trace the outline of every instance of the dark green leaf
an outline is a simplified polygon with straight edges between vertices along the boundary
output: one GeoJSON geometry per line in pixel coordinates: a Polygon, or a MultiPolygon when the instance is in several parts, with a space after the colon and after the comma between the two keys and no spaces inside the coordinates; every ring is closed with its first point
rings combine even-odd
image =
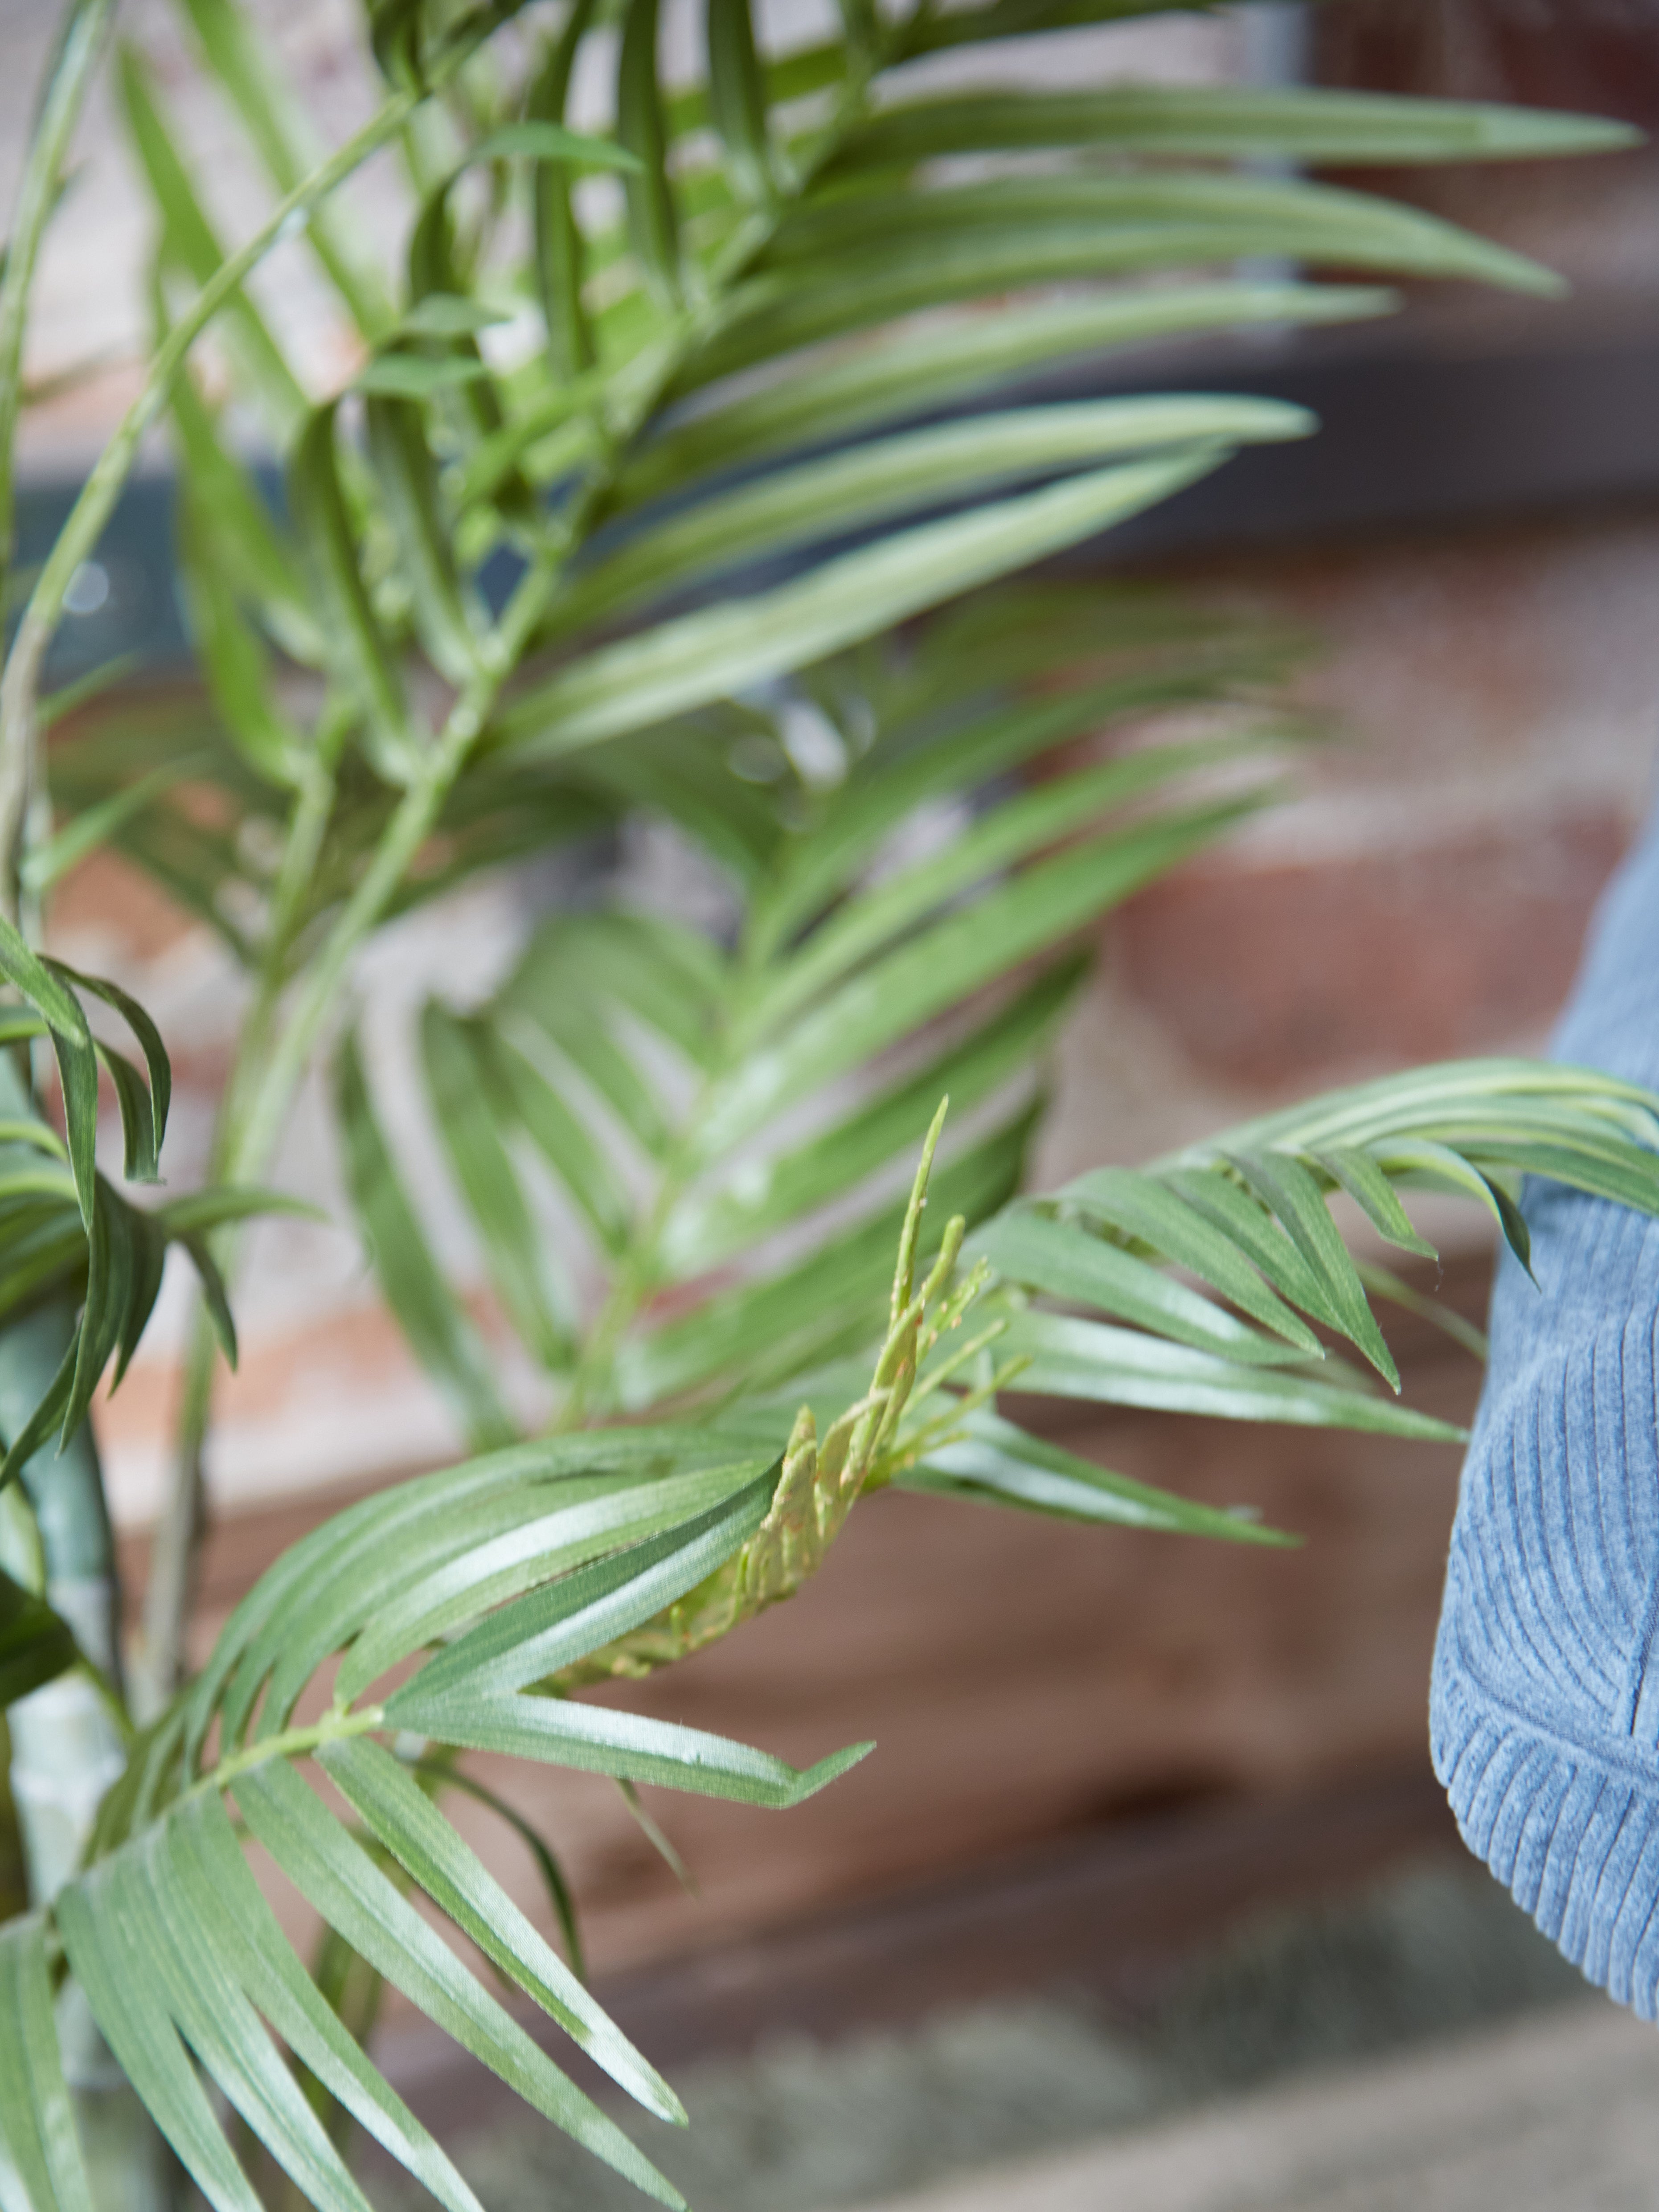
{"type": "Polygon", "coordinates": [[[44,1598],[26,1589],[0,1568],[0,1711],[74,1666],[79,1656],[74,1633],[44,1598]]]}
{"type": "Polygon", "coordinates": [[[362,708],[370,758],[377,772],[392,783],[404,781],[416,766],[402,689],[389,644],[375,619],[360,568],[351,526],[337,471],[335,441],[335,404],[330,404],[312,414],[295,448],[289,472],[289,501],[306,553],[337,679],[362,708]]]}
{"type": "MultiPolygon", "coordinates": [[[[416,622],[423,646],[437,668],[455,687],[463,688],[477,669],[480,640],[456,573],[449,534],[439,507],[436,466],[428,446],[421,409],[406,399],[371,396],[365,408],[369,456],[404,571],[410,584],[416,622]]],[[[381,366],[410,356],[387,356],[381,366]]]]}
{"type": "Polygon", "coordinates": [[[353,1203],[370,1243],[382,1291],[414,1351],[476,1441],[483,1446],[506,1440],[513,1427],[499,1401],[484,1353],[469,1320],[453,1299],[431,1255],[378,1127],[354,1042],[348,1038],[336,1064],[336,1104],[346,1150],[346,1176],[353,1203]]]}
{"type": "Polygon", "coordinates": [[[69,1151],[82,1221],[90,1233],[94,1218],[98,1083],[95,1050],[84,1013],[74,996],[34,955],[15,928],[0,917],[0,974],[15,985],[46,1022],[51,1032],[63,1089],[69,1151]]]}

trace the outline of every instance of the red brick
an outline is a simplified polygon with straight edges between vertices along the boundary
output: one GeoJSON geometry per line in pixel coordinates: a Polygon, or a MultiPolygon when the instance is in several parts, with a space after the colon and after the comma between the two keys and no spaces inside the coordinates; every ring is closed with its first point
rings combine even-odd
{"type": "Polygon", "coordinates": [[[1570,987],[1589,915],[1628,834],[1620,816],[1600,811],[1529,823],[1494,825],[1413,848],[1277,865],[1217,857],[1150,889],[1116,917],[1109,938],[1120,979],[1205,1073],[1262,1088],[1298,1087],[1369,1065],[1451,1056],[1505,1047],[1536,1035],[1555,1013],[1570,987]]]}

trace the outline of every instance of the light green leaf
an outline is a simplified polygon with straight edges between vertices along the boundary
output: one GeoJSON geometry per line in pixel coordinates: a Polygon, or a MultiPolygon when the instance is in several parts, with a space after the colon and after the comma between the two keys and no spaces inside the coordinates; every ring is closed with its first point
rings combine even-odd
{"type": "Polygon", "coordinates": [[[658,2201],[679,2208],[684,2202],[606,2115],[567,2079],[474,1978],[283,1760],[269,1759],[237,1778],[236,1796],[248,1826],[296,1887],[359,1954],[448,2033],[556,2124],[658,2201]]]}
{"type": "Polygon", "coordinates": [[[1437,1249],[1418,1233],[1389,1181],[1369,1152],[1355,1146],[1333,1146],[1310,1153],[1309,1157],[1355,1200],[1379,1233],[1389,1243],[1431,1259],[1437,1258],[1437,1249]]]}
{"type": "Polygon", "coordinates": [[[678,382],[680,393],[806,346],[923,310],[1067,283],[1277,254],[1309,264],[1426,277],[1463,278],[1540,295],[1559,291],[1559,280],[1538,264],[1433,218],[1361,195],[1246,179],[1066,174],[1058,177],[1016,177],[911,197],[855,195],[802,216],[772,246],[771,264],[732,294],[721,325],[678,382]]]}
{"type": "MultiPolygon", "coordinates": [[[[226,256],[177,150],[181,137],[161,108],[150,66],[134,47],[122,46],[118,82],[133,146],[164,223],[163,255],[180,263],[199,289],[217,276],[226,256]]],[[[285,446],[306,411],[307,398],[280,349],[244,287],[238,286],[221,310],[221,321],[249,380],[258,391],[279,446],[285,446]]]]}
{"type": "Polygon", "coordinates": [[[47,1954],[45,1917],[38,1912],[0,1925],[0,2168],[18,2196],[8,2195],[8,2212],[15,2202],[20,2212],[93,2212],[93,2205],[60,2056],[47,1954]]]}
{"type": "Polygon", "coordinates": [[[1000,1215],[970,1237],[970,1254],[985,1258],[1000,1275],[1026,1289],[1115,1316],[1164,1337],[1245,1364],[1280,1364],[1293,1355],[1284,1342],[1264,1335],[1200,1294],[1075,1224],[1050,1218],[1028,1204],[1000,1215]]]}
{"type": "Polygon", "coordinates": [[[1281,1151],[1228,1154],[1230,1161],[1263,1203],[1271,1208],[1326,1291],[1321,1316],[1350,1338],[1396,1392],[1400,1386],[1398,1370],[1370,1308],[1361,1284],[1316,1177],[1294,1156],[1281,1151]]]}
{"type": "Polygon", "coordinates": [[[996,885],[971,904],[945,915],[823,998],[780,1036],[759,1040],[711,1100],[702,1121],[702,1147],[705,1158],[727,1150],[782,1107],[843,1073],[1032,957],[1044,954],[1139,887],[1200,848],[1240,816],[1240,803],[1170,812],[1127,830],[1086,838],[996,885]]]}
{"type": "Polygon", "coordinates": [[[1078,147],[1204,158],[1270,155],[1340,167],[1516,159],[1614,150],[1638,142],[1629,127],[1601,118],[1536,109],[1297,88],[1288,92],[1249,86],[1125,83],[1085,92],[999,91],[950,94],[890,106],[857,129],[833,173],[913,163],[956,155],[1078,147]]]}
{"type": "Polygon", "coordinates": [[[487,364],[475,356],[458,355],[432,356],[398,350],[379,353],[359,371],[354,381],[356,388],[368,394],[394,399],[423,400],[436,393],[477,382],[489,377],[487,364]]]}
{"type": "MultiPolygon", "coordinates": [[[[631,1219],[630,1209],[611,1166],[580,1117],[571,1109],[528,1041],[514,1034],[516,1025],[508,1022],[495,1032],[482,1031],[474,1039],[480,1105],[487,1094],[491,1108],[506,1126],[517,1125],[534,1146],[605,1252],[618,1252],[624,1245],[631,1219]]],[[[568,1347],[562,1336],[551,1340],[548,1358],[562,1360],[568,1347]]],[[[533,1240],[540,1234],[525,1215],[522,1235],[533,1240]]],[[[527,1250],[521,1255],[520,1267],[531,1265],[532,1256],[527,1250]]],[[[465,1123],[457,1119],[458,1136],[465,1123]]]]}
{"type": "MultiPolygon", "coordinates": [[[[1045,751],[1126,719],[1130,720],[1172,708],[1222,703],[1228,695],[1231,678],[1249,672],[1221,666],[1141,673],[1065,690],[1056,696],[1006,704],[998,685],[990,708],[963,722],[952,715],[932,741],[912,745],[890,760],[879,750],[857,766],[811,830],[781,854],[757,903],[750,930],[758,951],[775,958],[779,944],[847,887],[914,811],[929,801],[974,793],[1021,769],[1045,751]]],[[[1109,796],[1124,801],[1145,795],[1169,779],[1244,757],[1253,740],[1248,734],[1216,741],[1161,744],[1124,757],[1117,763],[1120,780],[1109,796]]],[[[1255,742],[1272,741],[1272,730],[1255,734],[1255,742]]],[[[1092,626],[1098,640],[1103,623],[1098,615],[1092,626]]],[[[947,640],[940,649],[953,660],[947,640]]]]}
{"type": "Polygon", "coordinates": [[[532,1857],[558,1926],[570,1968],[579,1983],[586,1985],[587,1976],[574,1901],[565,1875],[539,1831],[502,1796],[463,1769],[440,1757],[414,1762],[415,1771],[475,1799],[495,1813],[522,1842],[532,1857]]]}
{"type": "Polygon", "coordinates": [[[465,295],[433,292],[416,301],[398,323],[398,336],[442,337],[476,335],[482,331],[511,320],[510,313],[465,295]]]}
{"type": "MultiPolygon", "coordinates": [[[[289,194],[326,158],[304,101],[297,96],[246,15],[232,0],[185,0],[204,57],[236,108],[246,132],[280,193],[289,194]]],[[[391,309],[382,288],[337,198],[325,198],[311,211],[307,227],[316,254],[363,334],[372,338],[391,320],[391,309]]]]}
{"type": "Polygon", "coordinates": [[[470,164],[514,158],[633,173],[643,167],[639,155],[615,140],[577,131],[551,119],[534,118],[496,125],[472,145],[467,156],[470,164]]]}
{"type": "Polygon", "coordinates": [[[832,1200],[914,1145],[916,1132],[940,1096],[950,1096],[954,1113],[963,1113],[1032,1065],[1051,1039],[1086,972],[1083,960],[1067,956],[1024,983],[1006,1004],[968,1036],[850,1115],[780,1158],[763,1161],[739,1159],[723,1188],[684,1200],[667,1218],[660,1243],[665,1264],[673,1274],[687,1278],[732,1258],[809,1210],[832,1200]]]}
{"type": "Polygon", "coordinates": [[[927,1449],[915,1471],[900,1478],[901,1487],[969,1497],[1097,1524],[1117,1525],[1239,1542],[1281,1546],[1294,1540],[1247,1517],[1203,1505],[1113,1473],[983,1411],[969,1417],[964,1435],[927,1449]]]}
{"type": "Polygon", "coordinates": [[[1032,1310],[1015,1314],[997,1344],[998,1355],[1023,1362],[1016,1384],[1020,1392],[1209,1418],[1352,1430],[1431,1441],[1462,1442],[1467,1432],[1364,1388],[1359,1376],[1328,1358],[1316,1375],[1294,1367],[1263,1366],[1105,1323],[1032,1310]]]}
{"type": "Polygon", "coordinates": [[[684,2108],[670,2087],[625,2039],[397,1759],[366,1738],[326,1747],[319,1761],[343,1796],[423,1891],[501,1972],[552,2017],[592,2059],[659,2118],[684,2124],[684,2108]]]}
{"type": "Polygon", "coordinates": [[[550,757],[618,735],[745,689],[891,626],[923,609],[1076,543],[1157,502],[1212,471],[1226,455],[1202,447],[1190,455],[1099,471],[1074,481],[894,536],[877,546],[828,562],[804,580],[661,625],[643,635],[587,654],[510,704],[494,725],[494,742],[530,757],[550,757]]]}
{"type": "MultiPolygon", "coordinates": [[[[772,1501],[780,1469],[748,1460],[674,1478],[647,1488],[652,1499],[643,1519],[633,1498],[634,1523],[614,1517],[609,1555],[563,1573],[488,1615],[427,1662],[408,1692],[424,1705],[459,1697],[499,1698],[534,1685],[655,1617],[725,1564],[758,1528],[772,1501]]],[[[386,1709],[405,1711],[400,1690],[386,1709]]]]}
{"type": "MultiPolygon", "coordinates": [[[[353,1698],[422,1646],[448,1639],[427,1689],[474,1674],[483,1662],[479,1650],[514,1651],[514,1689],[551,1669],[518,1646],[579,1602],[586,1564],[726,1509],[734,1494],[752,1487],[758,1470],[744,1462],[720,1464],[650,1480],[625,1472],[519,1491],[491,1509],[457,1516],[452,1526],[420,1527],[398,1545],[381,1567],[379,1602],[340,1664],[341,1695],[353,1698]]],[[[285,1661],[272,1679],[272,1702],[283,1706],[300,1671],[285,1661]]],[[[492,1678],[468,1684],[495,1693],[504,1684],[492,1678]]],[[[343,1625],[337,1613],[325,1631],[337,1641],[343,1625]]],[[[302,1643],[321,1649],[307,1626],[302,1643]]],[[[749,1532],[745,1526],[732,1540],[732,1548],[749,1532]]]]}
{"type": "Polygon", "coordinates": [[[623,465],[619,488],[622,503],[632,506],[675,488],[699,474],[937,405],[1066,358],[1150,339],[1218,328],[1326,323],[1379,315],[1396,304],[1394,295],[1373,288],[1223,283],[1183,284],[1035,306],[1011,306],[955,319],[944,327],[893,336],[848,358],[795,366],[792,374],[667,428],[623,465]]]}
{"type": "MultiPolygon", "coordinates": [[[[737,1288],[720,1290],[691,1311],[624,1343],[616,1358],[616,1387],[622,1407],[636,1411],[714,1382],[742,1380],[750,1389],[786,1380],[844,1351],[865,1349],[877,1334],[905,1209],[899,1205],[832,1238],[782,1272],[760,1271],[737,1288]]],[[[928,1202],[942,1218],[959,1212],[972,1223],[1007,1202],[1017,1188],[1039,1108],[1032,1103],[962,1154],[933,1170],[928,1202]]]]}
{"type": "Polygon", "coordinates": [[[295,1954],[247,1866],[221,1798],[209,1792],[174,1815],[169,1823],[168,1850],[175,1865],[190,1881],[192,1903],[208,1941],[298,2058],[355,2119],[451,2212],[481,2212],[477,2199],[445,2154],[394,2094],[342,2026],[295,1954]]]}
{"type": "MultiPolygon", "coordinates": [[[[223,586],[252,605],[273,638],[290,657],[310,667],[323,666],[327,653],[293,549],[279,532],[256,485],[222,442],[212,415],[187,372],[175,380],[169,398],[185,483],[186,517],[212,534],[215,572],[223,578],[223,586]]],[[[183,545],[187,555],[197,550],[187,534],[183,545]]]]}
{"type": "Polygon", "coordinates": [[[1318,1340],[1297,1315],[1270,1290],[1235,1244],[1152,1177],[1119,1167],[1092,1170],[1065,1187],[1058,1195],[1063,1205],[1148,1247],[1160,1257],[1189,1269],[1259,1323],[1316,1358],[1322,1356],[1318,1340]]]}
{"type": "MultiPolygon", "coordinates": [[[[743,1032],[747,1036],[762,1036],[903,937],[933,913],[959,899],[974,887],[1097,823],[1108,809],[1177,773],[1182,763],[1150,750],[1130,759],[1092,764],[1071,775],[1054,776],[991,809],[932,860],[923,860],[853,896],[818,928],[760,998],[743,1032]]],[[[1192,817],[1152,816],[1119,836],[1129,844],[1167,832],[1176,821],[1187,827],[1192,817]]]]}
{"type": "Polygon", "coordinates": [[[402,687],[391,647],[374,616],[360,568],[354,533],[338,473],[335,441],[336,403],[313,411],[296,444],[289,470],[289,501],[328,639],[336,678],[363,711],[367,747],[375,771],[393,785],[405,781],[414,770],[415,762],[402,687]]]}
{"type": "Polygon", "coordinates": [[[706,20],[709,107],[739,191],[750,201],[768,201],[774,191],[765,82],[748,0],[708,0],[706,20]]]}
{"type": "Polygon", "coordinates": [[[230,2148],[177,2032],[164,1994],[169,1978],[165,1940],[136,1888],[139,1845],[131,1845],[60,1892],[54,1912],[72,1968],[111,2050],[149,2112],[216,2212],[261,2212],[258,2197],[230,2148]]]}
{"type": "Polygon", "coordinates": [[[875,1748],[872,1744],[854,1745],[799,1771],[769,1755],[703,1731],[557,1698],[531,1695],[472,1699],[462,1693],[424,1702],[413,1687],[393,1701],[402,1723],[437,1740],[771,1809],[793,1808],[826,1787],[875,1748]]]}
{"type": "Polygon", "coordinates": [[[479,1033],[432,1002],[424,1009],[422,1023],[422,1060],[437,1130],[477,1230],[491,1280],[516,1331],[532,1352],[547,1367],[562,1366],[568,1357],[572,1315],[569,1288],[551,1271],[546,1232],[532,1215],[505,1138],[518,1117],[511,1081],[479,1033]]]}
{"type": "MultiPolygon", "coordinates": [[[[454,686],[462,689],[479,668],[480,626],[465,601],[456,570],[449,532],[440,510],[436,465],[428,447],[421,408],[404,398],[371,395],[365,408],[369,457],[404,573],[410,583],[416,623],[423,646],[439,672],[454,686]]],[[[381,364],[404,357],[387,355],[381,364]]]]}
{"type": "MultiPolygon", "coordinates": [[[[278,786],[295,786],[302,750],[300,735],[277,702],[268,653],[240,611],[230,570],[220,556],[218,529],[187,494],[179,508],[180,578],[192,643],[227,734],[257,775],[278,786]]],[[[131,787],[132,793],[166,787],[157,777],[175,781],[179,771],[161,771],[131,787]]]]}
{"type": "Polygon", "coordinates": [[[1077,468],[1130,453],[1204,442],[1231,445],[1304,436],[1316,426],[1305,410],[1267,401],[1174,397],[1056,404],[975,416],[967,422],[911,431],[775,474],[653,524],[641,517],[618,552],[585,575],[557,616],[569,627],[666,591],[682,589],[707,570],[859,529],[943,501],[955,502],[994,484],[1077,468]]]}
{"type": "Polygon", "coordinates": [[[201,1927],[204,1886],[189,1861],[169,1855],[164,1830],[128,1846],[122,1869],[125,1910],[145,1925],[149,1953],[170,2012],[203,2066],[231,2105],[320,2212],[369,2212],[369,2205],[216,1948],[204,1937],[201,1927]]]}

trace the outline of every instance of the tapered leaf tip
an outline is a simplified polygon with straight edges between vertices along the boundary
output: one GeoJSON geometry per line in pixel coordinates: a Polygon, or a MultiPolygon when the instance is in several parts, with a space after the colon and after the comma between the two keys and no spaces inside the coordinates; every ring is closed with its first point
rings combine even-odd
{"type": "Polygon", "coordinates": [[[903,1222],[890,1306],[890,1328],[896,1324],[909,1303],[913,1293],[916,1256],[920,1240],[921,1224],[934,1157],[949,1109],[949,1093],[943,1097],[933,1119],[926,1138],[903,1222]]]}
{"type": "Polygon", "coordinates": [[[790,1800],[791,1804],[798,1804],[817,1793],[860,1763],[877,1747],[872,1740],[848,1747],[824,1759],[800,1773],[796,1789],[790,1800]]]}

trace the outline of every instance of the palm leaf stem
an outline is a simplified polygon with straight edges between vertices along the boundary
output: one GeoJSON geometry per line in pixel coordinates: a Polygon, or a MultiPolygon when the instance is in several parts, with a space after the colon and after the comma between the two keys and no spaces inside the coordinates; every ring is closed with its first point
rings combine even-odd
{"type": "MultiPolygon", "coordinates": [[[[9,579],[14,545],[15,434],[22,403],[22,356],[30,289],[45,230],[58,201],[70,141],[112,16],[114,0],[70,0],[50,66],[37,122],[31,134],[0,283],[0,594],[9,579]]],[[[21,897],[20,849],[37,775],[36,740],[30,683],[30,711],[14,732],[4,712],[4,684],[0,683],[0,915],[15,922],[21,897]]]]}
{"type": "Polygon", "coordinates": [[[195,342],[276,245],[387,143],[398,136],[425,100],[451,80],[492,27],[487,12],[471,36],[444,52],[422,88],[398,90],[355,133],[280,200],[263,226],[238,251],[226,258],[167,335],[151,359],[144,385],[92,469],[38,577],[21,617],[0,684],[0,854],[13,848],[21,827],[37,731],[39,683],[44,659],[63,617],[65,598],[75,573],[94,551],[148,434],[160,419],[195,342]]]}
{"type": "MultiPolygon", "coordinates": [[[[368,866],[310,967],[289,1021],[269,1048],[263,1031],[274,1018],[276,988],[261,985],[237,1059],[214,1150],[222,1181],[254,1180],[265,1170],[307,1063],[330,1018],[357,948],[384,917],[470,757],[502,686],[546,614],[568,561],[605,510],[635,439],[713,325],[717,301],[765,252],[787,210],[787,199],[751,220],[733,240],[709,280],[709,302],[686,312],[608,425],[608,458],[586,480],[558,533],[532,557],[480,660],[388,820],[368,866]]],[[[191,1365],[175,1435],[173,1479],[158,1542],[155,1575],[144,1604],[147,1687],[152,1697],[176,1680],[203,1516],[200,1454],[207,1421],[211,1353],[199,1316],[192,1329],[191,1365]]],[[[596,1325],[566,1410],[568,1423],[580,1421],[599,1370],[646,1291],[641,1265],[621,1271],[596,1325]]],[[[811,154],[797,165],[797,193],[832,159],[865,110],[871,73],[901,55],[901,29],[889,31],[882,55],[857,65],[811,154]]],[[[286,842],[282,877],[291,878],[296,913],[313,879],[321,842],[302,833],[303,796],[286,842]]],[[[675,1192],[666,1179],[635,1258],[643,1263],[659,1237],[675,1192]]]]}
{"type": "MultiPolygon", "coordinates": [[[[205,1489],[203,1464],[216,1362],[216,1341],[201,1284],[191,1285],[185,1373],[174,1426],[169,1486],[155,1536],[144,1596],[136,1696],[143,1717],[158,1711],[182,1677],[185,1632],[205,1527],[205,1489]]],[[[295,939],[300,934],[337,797],[336,762],[329,747],[320,746],[308,755],[278,864],[269,925],[259,951],[254,995],[242,1024],[216,1121],[208,1181],[228,1183],[240,1173],[242,1126],[260,1091],[295,939]]],[[[229,1277],[240,1224],[228,1224],[210,1238],[216,1261],[229,1277]]]]}

